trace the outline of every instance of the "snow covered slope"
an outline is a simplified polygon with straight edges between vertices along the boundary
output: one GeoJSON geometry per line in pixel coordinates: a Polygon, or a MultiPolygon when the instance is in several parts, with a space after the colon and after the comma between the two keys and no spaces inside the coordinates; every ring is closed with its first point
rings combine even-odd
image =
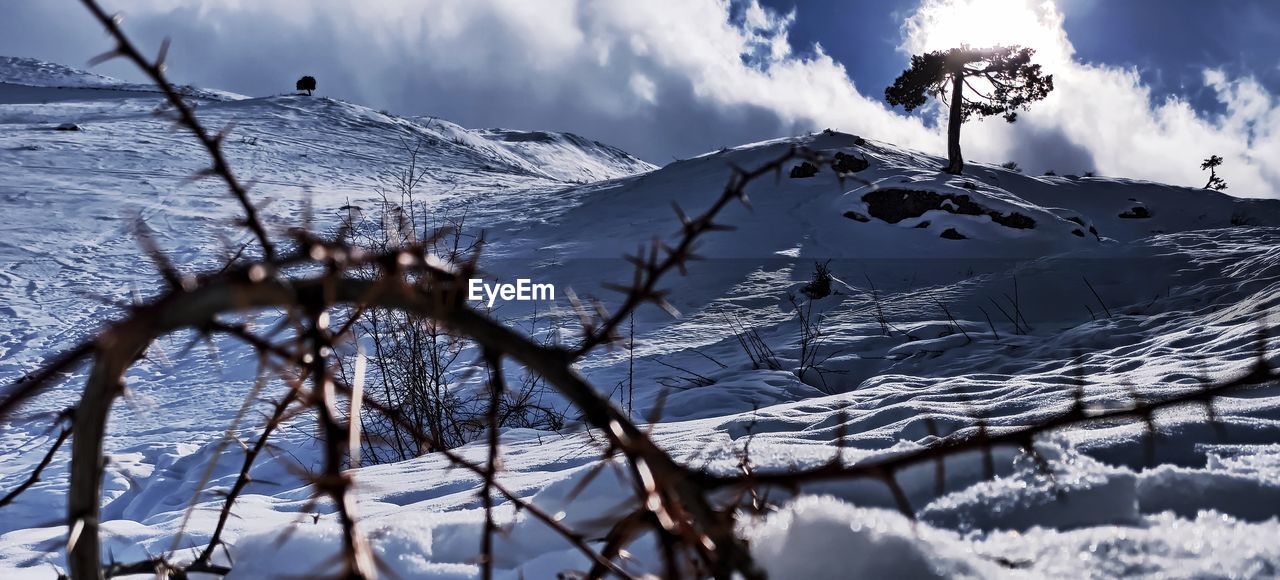
{"type": "Polygon", "coordinates": [[[523,158],[534,167],[541,167],[556,179],[589,182],[603,180],[624,175],[648,172],[657,167],[632,157],[620,149],[570,133],[552,133],[540,131],[518,131],[499,129],[490,129],[477,132],[483,137],[501,145],[505,149],[523,158]]]}
{"type": "MultiPolygon", "coordinates": [[[[0,103],[24,102],[16,99],[38,99],[42,102],[53,100],[119,98],[122,93],[159,93],[153,85],[129,83],[113,78],[59,64],[27,58],[0,56],[0,103]],[[33,90],[49,88],[62,89],[54,92],[33,90]]],[[[204,89],[184,85],[177,88],[184,93],[197,98],[220,100],[232,100],[246,98],[241,95],[224,91],[204,89]]]]}
{"type": "MultiPolygon", "coordinates": [[[[1072,403],[1079,388],[1091,409],[1117,408],[1238,373],[1253,363],[1280,288],[1280,203],[1110,177],[1031,177],[976,163],[961,177],[938,173],[943,160],[854,135],[822,133],[736,147],[654,168],[611,147],[569,134],[466,129],[440,119],[400,117],[321,97],[236,98],[193,90],[198,114],[212,127],[235,123],[227,153],[276,229],[299,224],[309,214],[323,230],[357,207],[374,208],[386,176],[403,169],[415,149],[426,172],[421,200],[486,232],[485,268],[495,278],[527,277],[591,295],[602,281],[627,282],[632,268],[620,255],[678,228],[671,204],[699,212],[717,197],[734,166],[752,168],[798,146],[845,159],[855,171],[761,180],[748,189],[752,208],[733,206],[722,217],[738,229],[708,236],[687,276],[666,281],[681,317],[644,309],[636,315],[634,415],[660,417],[654,437],[682,460],[717,471],[734,472],[748,440],[757,471],[880,457],[925,445],[940,432],[1025,426],[1072,403]],[[800,305],[821,326],[818,365],[802,360],[802,323],[790,299],[809,279],[816,261],[830,265],[835,294],[800,305]],[[757,368],[734,334],[747,328],[770,346],[778,369],[757,368]]],[[[1280,558],[1280,393],[1268,385],[1219,399],[1212,427],[1199,407],[1161,412],[1150,450],[1141,425],[1108,424],[1057,432],[1038,444],[1055,477],[1009,448],[995,452],[996,481],[983,481],[980,456],[949,459],[940,495],[932,465],[898,475],[919,524],[897,513],[887,488],[874,480],[812,484],[800,500],[779,489],[776,511],[743,525],[758,560],[776,578],[947,577],[1275,576],[1280,558]]],[[[186,180],[206,162],[191,141],[154,116],[158,96],[31,60],[0,60],[0,191],[6,213],[0,249],[0,384],[13,382],[47,355],[88,335],[121,304],[151,293],[158,278],[137,250],[134,220],[143,218],[177,265],[188,270],[213,268],[245,241],[235,204],[214,182],[186,180]]],[[[162,343],[129,374],[130,396],[112,417],[104,507],[105,549],[122,562],[208,541],[221,498],[204,495],[183,530],[184,512],[209,464],[210,490],[233,483],[242,453],[235,444],[218,456],[222,435],[253,383],[252,355],[225,342],[186,353],[181,337],[162,343]]],[[[432,455],[355,471],[364,532],[396,578],[474,578],[483,519],[475,478],[432,455]]],[[[312,492],[297,476],[320,461],[307,423],[283,431],[277,452],[260,461],[227,529],[236,578],[323,574],[340,548],[333,508],[324,502],[302,514],[312,492]]],[[[601,451],[594,439],[573,428],[558,434],[516,428],[503,433],[504,483],[596,542],[633,498],[618,469],[589,474],[601,451]]],[[[59,454],[42,480],[0,513],[0,576],[52,578],[61,564],[67,456],[59,454]]],[[[588,563],[564,541],[505,505],[497,563],[503,578],[550,578],[588,563]]],[[[0,426],[0,491],[13,487],[50,444],[49,414],[75,402],[82,372],[0,426]]],[[[592,355],[580,370],[602,390],[617,392],[631,365],[624,350],[592,355]]],[[[659,558],[643,539],[632,546],[629,570],[656,572],[659,558]]],[[[531,307],[511,302],[498,312],[517,324],[531,314],[531,307]]],[[[486,449],[467,445],[461,452],[479,460],[486,449]]],[[[572,320],[561,298],[551,315],[572,320]]],[[[238,433],[252,438],[257,414],[238,433]]]]}

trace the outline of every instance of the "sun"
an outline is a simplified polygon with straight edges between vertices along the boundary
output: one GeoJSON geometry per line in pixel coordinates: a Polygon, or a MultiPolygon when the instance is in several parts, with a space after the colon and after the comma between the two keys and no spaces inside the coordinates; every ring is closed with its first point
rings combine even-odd
{"type": "Polygon", "coordinates": [[[903,49],[914,54],[957,47],[965,44],[977,48],[1001,45],[1019,45],[1036,49],[1039,60],[1051,60],[1068,56],[1070,49],[1062,29],[1062,16],[1052,1],[1038,0],[925,0],[917,11],[903,23],[903,49]]]}

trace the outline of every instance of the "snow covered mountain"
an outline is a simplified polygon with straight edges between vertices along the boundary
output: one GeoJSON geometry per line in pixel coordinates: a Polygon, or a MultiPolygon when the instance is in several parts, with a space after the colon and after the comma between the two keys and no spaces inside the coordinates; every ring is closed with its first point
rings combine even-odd
{"type": "MultiPolygon", "coordinates": [[[[841,453],[848,463],[916,449],[943,434],[985,425],[994,430],[1027,425],[1070,405],[1080,390],[1089,409],[1114,409],[1241,373],[1254,363],[1280,287],[1280,202],[1114,177],[1030,176],[975,162],[962,177],[941,174],[939,158],[857,136],[829,131],[726,149],[657,168],[606,145],[566,133],[470,130],[440,119],[397,116],[322,97],[282,96],[256,98],[194,88],[188,93],[210,128],[234,124],[227,152],[275,229],[296,225],[310,215],[323,230],[358,208],[374,208],[389,176],[412,162],[426,172],[419,199],[486,232],[485,271],[501,280],[526,277],[591,295],[603,281],[628,283],[632,266],[620,256],[679,227],[671,204],[696,213],[717,199],[734,167],[754,168],[797,147],[844,159],[850,170],[762,179],[747,190],[752,206],[726,209],[722,219],[737,229],[707,236],[687,276],[666,281],[681,317],[643,309],[636,315],[633,415],[658,418],[654,438],[677,457],[712,470],[735,471],[747,441],[756,471],[818,465],[841,453]],[[834,293],[804,306],[821,333],[818,362],[804,359],[806,324],[791,301],[811,278],[817,262],[830,268],[834,293]],[[750,333],[769,347],[772,363],[763,365],[738,337],[750,333]]],[[[1037,443],[1054,477],[1011,448],[995,450],[997,479],[983,481],[981,456],[960,455],[947,462],[941,493],[932,464],[897,476],[919,524],[899,514],[888,488],[875,481],[822,482],[772,496],[778,509],[743,526],[756,558],[775,578],[1180,576],[1269,577],[1280,569],[1280,393],[1268,385],[1220,398],[1211,425],[1200,407],[1158,413],[1150,449],[1141,423],[1102,424],[1060,431],[1037,443]]],[[[212,269],[245,241],[236,204],[217,183],[187,179],[206,163],[196,144],[153,114],[161,100],[146,88],[27,59],[0,59],[0,196],[7,216],[0,248],[0,385],[12,382],[157,287],[154,269],[137,251],[135,221],[141,217],[179,268],[212,269]]],[[[203,495],[184,527],[186,508],[210,464],[208,489],[226,488],[235,480],[241,457],[236,445],[219,455],[221,436],[252,386],[252,354],[223,343],[187,353],[178,339],[163,344],[129,374],[130,396],[111,419],[104,512],[105,546],[121,562],[207,542],[221,498],[203,495]]],[[[483,519],[475,477],[430,456],[355,470],[363,530],[395,578],[474,578],[483,519]]],[[[324,573],[340,548],[332,506],[323,503],[302,514],[312,492],[298,477],[320,461],[308,425],[282,432],[278,451],[257,464],[228,532],[234,579],[324,573]]],[[[514,428],[503,433],[504,483],[594,542],[634,499],[620,470],[592,471],[601,449],[573,424],[561,434],[514,428]]],[[[53,578],[62,564],[67,456],[59,454],[40,481],[0,513],[0,576],[53,578]]],[[[572,546],[507,505],[497,551],[502,578],[545,578],[590,566],[572,546]]],[[[0,425],[0,491],[17,485],[51,442],[48,415],[76,402],[83,371],[0,425]]],[[[585,359],[580,371],[603,391],[625,384],[631,360],[616,349],[585,359]]],[[[624,566],[639,573],[659,571],[656,548],[639,540],[624,566]]],[[[534,307],[510,302],[501,313],[517,324],[533,315],[534,307]]],[[[561,295],[552,316],[572,318],[561,295]]],[[[478,460],[487,450],[475,444],[460,451],[478,460]]]]}

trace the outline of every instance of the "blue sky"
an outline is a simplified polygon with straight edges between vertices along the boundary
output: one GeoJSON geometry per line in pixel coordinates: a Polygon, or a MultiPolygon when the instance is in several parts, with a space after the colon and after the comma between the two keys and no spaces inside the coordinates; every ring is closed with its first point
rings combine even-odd
{"type": "Polygon", "coordinates": [[[790,30],[789,40],[796,50],[802,52],[810,50],[817,42],[832,56],[843,64],[851,77],[859,86],[882,87],[889,85],[905,66],[908,57],[898,49],[902,41],[901,24],[906,14],[919,4],[918,0],[770,0],[764,0],[764,4],[784,13],[796,10],[797,18],[790,30]]]}
{"type": "MultiPolygon", "coordinates": [[[[1183,183],[1203,182],[1198,162],[1212,154],[1223,155],[1233,194],[1280,197],[1280,103],[1280,2],[1273,0],[571,0],[271,0],[102,0],[110,10],[124,12],[124,26],[142,46],[154,47],[171,36],[170,75],[177,81],[261,96],[290,92],[304,73],[318,78],[318,93],[402,114],[438,116],[467,126],[570,131],[616,145],[658,164],[714,149],[831,127],[933,153],[944,151],[939,108],[930,107],[911,115],[884,106],[883,89],[905,67],[909,51],[935,50],[958,44],[1022,43],[1038,48],[1037,58],[1056,79],[1057,90],[1009,126],[997,119],[966,123],[962,139],[969,161],[996,163],[1012,160],[1031,171],[1084,172],[1183,183]]],[[[33,57],[77,66],[110,47],[76,0],[7,0],[0,10],[0,54],[33,57]]],[[[120,63],[108,63],[98,71],[139,81],[137,73],[120,63]]]]}
{"type": "MultiPolygon", "coordinates": [[[[1223,107],[1206,88],[1200,70],[1216,66],[1236,75],[1252,74],[1273,93],[1280,93],[1280,2],[1273,0],[1068,0],[1057,4],[1064,16],[1064,29],[1076,48],[1078,60],[1089,63],[1135,67],[1158,99],[1177,94],[1189,98],[1199,110],[1217,112],[1223,107]]],[[[816,42],[845,67],[858,86],[885,87],[902,71],[907,56],[899,50],[902,20],[920,5],[920,0],[762,0],[764,4],[784,13],[796,10],[797,18],[790,30],[790,42],[797,51],[809,50],[816,42]]]]}
{"type": "Polygon", "coordinates": [[[1280,2],[1265,0],[1167,0],[1160,2],[1115,1],[1109,2],[1096,1],[1065,4],[1064,10],[1066,30],[1083,61],[1137,66],[1144,80],[1161,95],[1182,94],[1195,98],[1198,105],[1219,109],[1212,97],[1206,99],[1199,69],[1207,67],[1222,68],[1235,75],[1253,75],[1274,93],[1280,89],[1280,2]]]}

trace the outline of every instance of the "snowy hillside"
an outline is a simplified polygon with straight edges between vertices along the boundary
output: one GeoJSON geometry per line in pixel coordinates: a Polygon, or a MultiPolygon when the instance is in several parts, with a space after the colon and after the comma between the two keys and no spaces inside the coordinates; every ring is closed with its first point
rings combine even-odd
{"type": "Polygon", "coordinates": [[[619,149],[569,133],[530,132],[496,129],[491,129],[477,132],[483,137],[522,157],[535,167],[543,167],[552,177],[563,180],[577,179],[584,182],[604,180],[623,175],[650,171],[656,167],[633,157],[619,149]]]}
{"type": "MultiPolygon", "coordinates": [[[[920,448],[952,432],[1028,426],[1072,405],[1078,392],[1091,411],[1118,409],[1244,373],[1258,358],[1260,329],[1272,328],[1280,285],[1280,203],[1115,177],[1030,176],[975,162],[962,177],[939,173],[944,160],[860,136],[827,132],[734,147],[656,168],[612,147],[568,133],[471,130],[440,119],[403,117],[317,96],[245,97],[193,89],[197,113],[210,128],[234,125],[226,151],[275,231],[314,219],[318,231],[331,231],[357,208],[372,213],[390,176],[412,162],[426,171],[419,197],[440,215],[467,215],[466,228],[485,232],[484,270],[495,279],[529,278],[560,287],[555,304],[506,303],[496,313],[517,326],[539,315],[575,324],[563,289],[617,303],[600,282],[630,283],[632,267],[621,255],[680,228],[672,203],[693,215],[716,201],[735,166],[751,170],[798,147],[840,160],[850,170],[789,174],[802,160],[747,187],[751,206],[732,205],[721,217],[736,230],[708,234],[686,276],[665,279],[679,318],[652,307],[636,312],[633,350],[600,351],[579,364],[582,375],[652,425],[655,440],[682,462],[721,474],[738,472],[745,452],[757,473],[882,458],[920,448]],[[830,267],[834,294],[810,301],[801,294],[817,263],[830,267]],[[748,334],[769,347],[766,354],[743,347],[748,334]]],[[[950,457],[940,480],[932,463],[896,475],[918,524],[898,512],[890,488],[873,480],[828,480],[770,494],[775,509],[742,525],[756,560],[775,578],[926,577],[1274,577],[1280,567],[1280,393],[1270,384],[1231,393],[1215,401],[1212,425],[1200,406],[1158,412],[1150,440],[1141,422],[1114,422],[1056,431],[1036,443],[1053,476],[1014,448],[997,448],[991,460],[997,479],[984,480],[980,453],[950,457]]],[[[138,250],[136,222],[141,217],[178,268],[192,272],[217,268],[247,242],[235,202],[216,181],[187,179],[208,162],[191,139],[152,114],[161,98],[145,89],[48,63],[0,58],[0,199],[6,214],[0,248],[0,382],[7,386],[158,289],[158,274],[138,250]]],[[[103,508],[104,554],[126,562],[169,551],[187,559],[210,538],[222,497],[193,494],[232,486],[245,452],[222,438],[254,383],[254,353],[221,339],[186,352],[187,336],[161,342],[128,375],[129,396],[112,412],[103,508]]],[[[354,469],[361,527],[392,578],[475,578],[484,520],[478,478],[429,453],[417,459],[354,469]]],[[[258,461],[226,534],[233,578],[314,576],[337,571],[341,531],[331,503],[314,504],[302,476],[321,465],[313,425],[303,417],[273,440],[278,447],[258,461]]],[[[636,503],[625,470],[594,469],[604,445],[570,417],[562,432],[510,429],[502,432],[503,484],[600,547],[614,521],[636,503]]],[[[63,567],[68,454],[64,448],[37,483],[0,512],[0,577],[54,578],[63,567]]],[[[591,568],[585,557],[535,519],[503,502],[496,554],[500,578],[546,578],[591,568]]],[[[52,443],[51,414],[75,403],[86,376],[83,368],[0,424],[0,494],[17,486],[52,443]]],[[[642,537],[621,565],[637,575],[662,571],[657,546],[642,537]]],[[[251,441],[262,422],[258,404],[236,434],[251,441]]],[[[472,443],[462,455],[481,462],[488,448],[472,443]]]]}
{"type": "MultiPolygon", "coordinates": [[[[113,78],[55,63],[46,62],[28,58],[0,56],[0,85],[5,91],[4,103],[37,102],[102,98],[121,98],[133,93],[147,93],[158,95],[159,91],[152,85],[129,83],[113,78]],[[61,89],[57,91],[35,90],[50,88],[61,89]]],[[[193,97],[216,100],[236,100],[246,98],[235,93],[181,85],[178,90],[193,97]]]]}

